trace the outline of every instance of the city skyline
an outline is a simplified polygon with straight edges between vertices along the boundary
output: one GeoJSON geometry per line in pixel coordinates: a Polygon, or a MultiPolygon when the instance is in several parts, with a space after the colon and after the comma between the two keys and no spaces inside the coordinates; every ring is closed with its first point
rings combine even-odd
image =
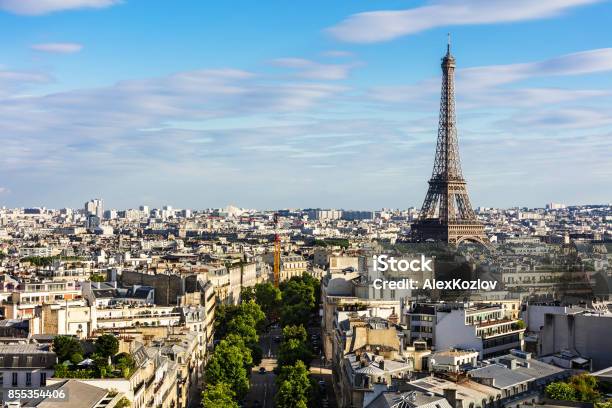
{"type": "Polygon", "coordinates": [[[577,0],[507,3],[501,1],[485,2],[387,2],[326,6],[327,16],[316,14],[316,7],[295,11],[289,5],[240,3],[240,16],[227,6],[183,2],[179,5],[135,0],[23,1],[0,0],[0,32],[12,40],[0,45],[0,141],[4,146],[0,167],[0,207],[80,207],[83,200],[100,196],[114,208],[127,208],[149,203],[169,203],[181,208],[215,208],[232,203],[245,208],[336,208],[359,209],[419,207],[427,188],[435,147],[440,84],[439,62],[445,51],[446,32],[452,32],[454,53],[457,59],[457,121],[464,172],[474,207],[542,206],[549,201],[589,205],[609,202],[611,126],[610,116],[612,56],[605,16],[612,8],[608,1],[577,0]]]}

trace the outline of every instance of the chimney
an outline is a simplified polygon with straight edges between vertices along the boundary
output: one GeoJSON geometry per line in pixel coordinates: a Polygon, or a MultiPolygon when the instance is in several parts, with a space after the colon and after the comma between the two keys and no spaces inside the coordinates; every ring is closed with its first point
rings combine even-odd
{"type": "Polygon", "coordinates": [[[453,408],[458,408],[457,404],[456,395],[457,390],[455,389],[449,388],[445,388],[443,391],[444,398],[446,399],[453,408]]]}

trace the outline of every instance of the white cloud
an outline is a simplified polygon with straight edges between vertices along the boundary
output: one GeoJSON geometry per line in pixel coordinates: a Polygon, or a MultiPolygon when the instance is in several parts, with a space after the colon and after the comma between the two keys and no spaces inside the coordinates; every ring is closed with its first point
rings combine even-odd
{"type": "Polygon", "coordinates": [[[22,15],[41,15],[54,12],[74,9],[91,8],[103,8],[112,6],[121,3],[122,0],[0,0],[0,10],[22,15]]]}
{"type": "Polygon", "coordinates": [[[22,71],[6,70],[0,69],[0,98],[10,96],[32,85],[46,83],[50,81],[51,77],[44,73],[29,71],[22,71]]]}
{"type": "Polygon", "coordinates": [[[386,41],[438,27],[457,25],[502,23],[553,17],[571,8],[595,3],[601,0],[471,0],[439,0],[420,7],[404,10],[390,10],[366,12],[352,15],[335,26],[327,29],[333,36],[342,41],[358,43],[370,43],[386,41]]]}
{"type": "Polygon", "coordinates": [[[274,65],[298,70],[298,77],[309,79],[326,80],[341,80],[347,78],[351,69],[354,67],[354,64],[323,64],[305,59],[297,58],[280,58],[273,61],[274,65]]]}
{"type": "Polygon", "coordinates": [[[462,69],[458,73],[459,80],[481,87],[484,87],[519,81],[535,77],[580,75],[603,72],[612,71],[612,48],[603,48],[569,54],[537,62],[514,64],[490,66],[462,69]]]}
{"type": "MultiPolygon", "coordinates": [[[[604,48],[568,54],[541,61],[513,64],[476,67],[457,70],[456,81],[457,96],[461,102],[462,107],[474,108],[483,107],[523,107],[574,101],[582,99],[611,96],[612,91],[597,89],[566,89],[559,87],[544,87],[512,88],[505,86],[531,79],[593,74],[612,71],[612,48],[604,48]]],[[[440,78],[430,78],[411,85],[376,87],[369,90],[369,95],[376,100],[389,103],[414,103],[429,109],[427,102],[436,103],[433,97],[440,93],[440,78]]]]}
{"type": "Polygon", "coordinates": [[[82,50],[83,47],[82,44],[74,43],[43,43],[41,44],[36,44],[31,46],[31,49],[38,51],[52,53],[68,54],[72,53],[76,53],[82,50]]]}
{"type": "Polygon", "coordinates": [[[329,50],[322,53],[320,54],[326,57],[335,58],[342,58],[351,57],[355,54],[349,51],[337,50],[329,50]]]}

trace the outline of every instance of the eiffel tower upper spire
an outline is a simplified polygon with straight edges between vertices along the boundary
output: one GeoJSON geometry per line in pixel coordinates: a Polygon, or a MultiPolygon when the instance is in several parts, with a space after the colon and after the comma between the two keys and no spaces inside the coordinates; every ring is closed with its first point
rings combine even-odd
{"type": "Polygon", "coordinates": [[[428,191],[421,210],[419,222],[412,227],[416,239],[421,240],[430,238],[455,243],[468,239],[484,242],[486,238],[483,227],[477,220],[471,205],[467,191],[466,183],[463,177],[459,153],[455,107],[455,59],[451,53],[451,42],[449,33],[446,55],[441,60],[442,78],[439,122],[434,165],[428,191]]]}

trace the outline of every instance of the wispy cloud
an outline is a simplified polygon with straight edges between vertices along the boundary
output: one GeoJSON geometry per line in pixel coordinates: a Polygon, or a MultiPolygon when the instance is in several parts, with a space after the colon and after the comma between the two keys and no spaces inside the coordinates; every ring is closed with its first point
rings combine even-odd
{"type": "Polygon", "coordinates": [[[386,41],[438,27],[457,25],[484,24],[512,22],[553,17],[562,13],[571,8],[595,3],[602,0],[512,0],[440,0],[430,2],[423,6],[405,10],[391,10],[364,12],[352,15],[335,26],[328,29],[329,34],[342,41],[360,43],[370,43],[386,41]]]}
{"type": "Polygon", "coordinates": [[[13,96],[18,92],[30,86],[37,84],[42,84],[51,81],[51,77],[47,74],[33,71],[26,71],[4,70],[0,68],[0,98],[4,97],[13,96]]]}
{"type": "Polygon", "coordinates": [[[42,43],[40,44],[35,44],[31,46],[31,49],[38,51],[50,53],[68,54],[80,52],[83,48],[82,44],[76,43],[42,43]]]}
{"type": "MultiPolygon", "coordinates": [[[[518,85],[522,81],[540,78],[586,75],[612,71],[612,48],[604,48],[568,54],[541,61],[513,64],[476,67],[457,70],[456,81],[457,93],[464,107],[516,107],[536,106],[593,98],[611,96],[612,91],[601,89],[566,89],[559,87],[507,87],[512,84],[518,85]]],[[[440,92],[439,78],[429,78],[412,85],[376,87],[369,90],[369,94],[373,99],[389,103],[405,103],[409,102],[426,106],[426,102],[434,103],[434,96],[440,92]]]]}
{"type": "Polygon", "coordinates": [[[0,0],[0,10],[22,15],[41,15],[55,12],[75,9],[92,8],[103,8],[112,6],[121,3],[123,0],[0,0]]]}
{"type": "Polygon", "coordinates": [[[564,76],[580,75],[603,72],[612,71],[612,48],[603,48],[569,54],[537,62],[469,68],[460,71],[460,80],[483,87],[519,81],[535,77],[564,76]]]}
{"type": "Polygon", "coordinates": [[[329,50],[322,53],[320,54],[325,57],[336,58],[344,58],[351,57],[355,54],[349,51],[339,50],[329,50]]]}
{"type": "Polygon", "coordinates": [[[280,58],[273,61],[274,64],[278,66],[294,69],[298,71],[297,76],[301,78],[321,80],[341,80],[347,78],[351,69],[356,65],[354,64],[324,64],[301,58],[280,58]]]}

